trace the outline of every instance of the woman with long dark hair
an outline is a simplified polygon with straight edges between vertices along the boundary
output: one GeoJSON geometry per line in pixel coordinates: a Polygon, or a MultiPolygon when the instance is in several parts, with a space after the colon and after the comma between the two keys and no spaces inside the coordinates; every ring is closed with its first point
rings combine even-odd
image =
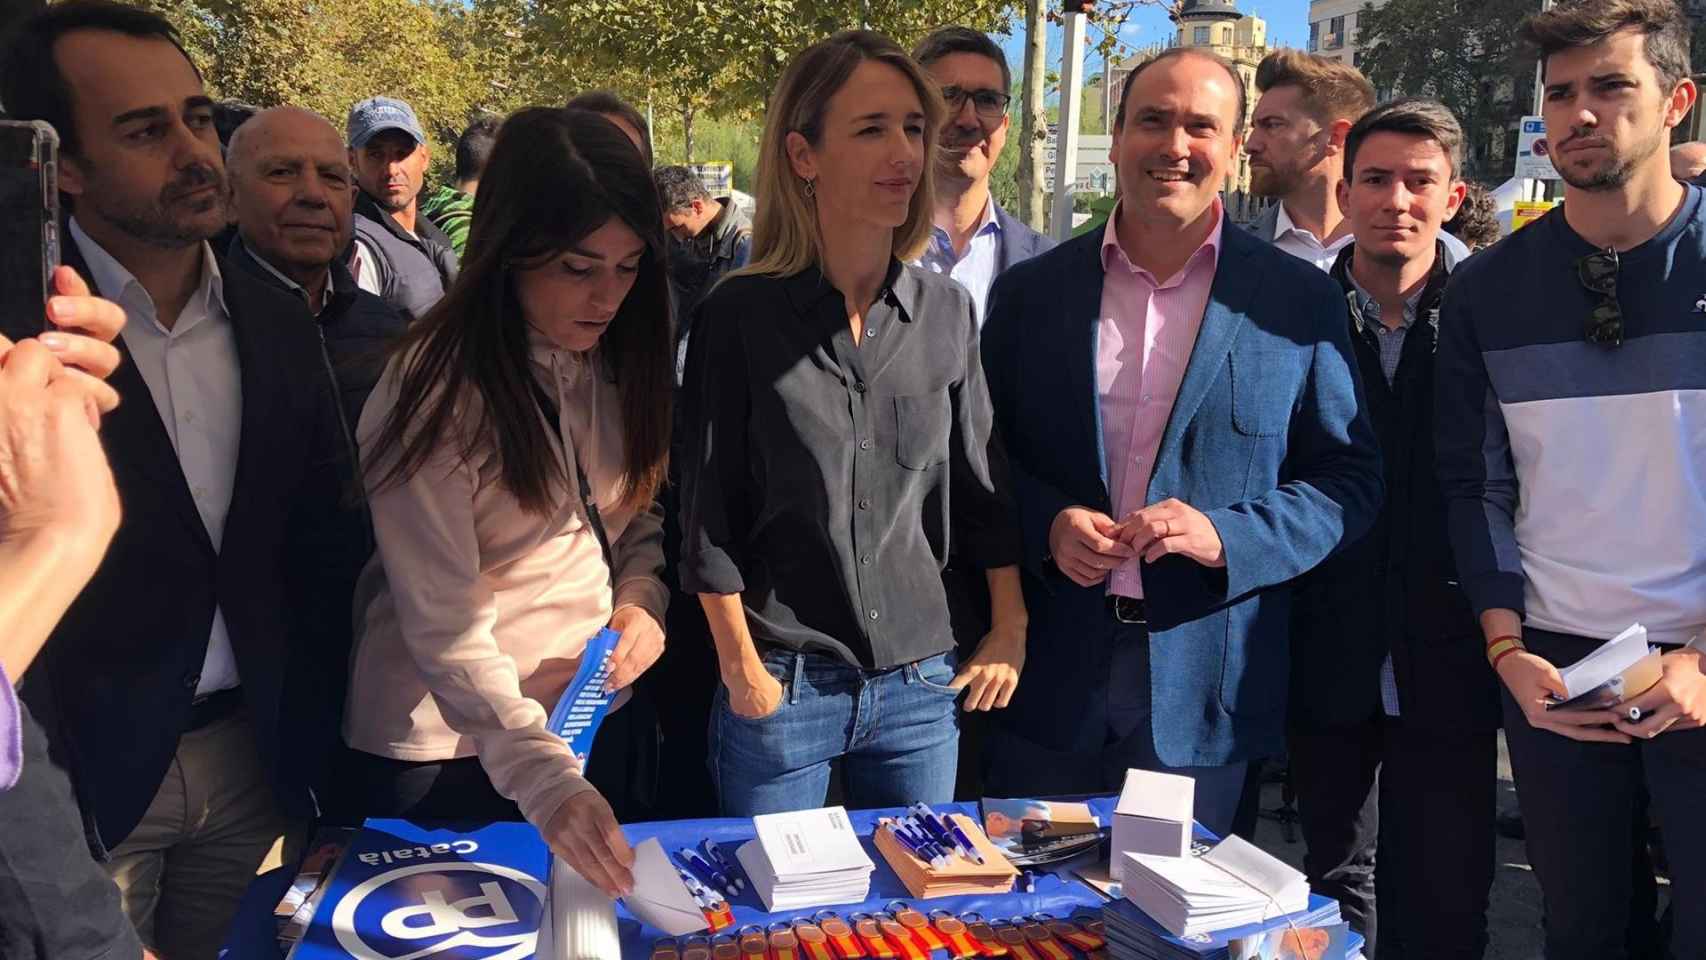
{"type": "MultiPolygon", "coordinates": [[[[667,468],[672,364],[661,214],[650,174],[626,136],[604,118],[585,111],[535,108],[514,114],[501,128],[481,184],[461,275],[446,296],[410,333],[365,408],[358,428],[379,549],[358,590],[364,628],[353,661],[344,735],[353,752],[345,784],[369,815],[526,819],[586,878],[613,894],[629,885],[630,853],[608,803],[545,720],[574,675],[588,639],[606,624],[621,633],[609,686],[625,689],[662,651],[661,522],[653,503],[667,468]]],[[[594,743],[600,787],[624,768],[619,708],[594,743]]]]}
{"type": "Polygon", "coordinates": [[[710,728],[712,773],[725,815],[743,815],[821,805],[833,762],[841,762],[849,806],[871,807],[950,800],[955,781],[958,698],[968,711],[1005,707],[1017,684],[1025,650],[1026,618],[1018,571],[1019,536],[976,344],[976,318],[970,294],[947,277],[904,265],[921,251],[930,233],[935,140],[945,111],[936,87],[898,45],[877,33],[846,30],[801,52],[789,65],[769,102],[760,153],[751,266],[723,281],[699,308],[692,328],[685,391],[694,425],[684,490],[683,587],[700,595],[715,640],[722,678],[710,728]],[[987,571],[994,627],[966,663],[957,663],[941,573],[951,546],[956,557],[987,571]]]}

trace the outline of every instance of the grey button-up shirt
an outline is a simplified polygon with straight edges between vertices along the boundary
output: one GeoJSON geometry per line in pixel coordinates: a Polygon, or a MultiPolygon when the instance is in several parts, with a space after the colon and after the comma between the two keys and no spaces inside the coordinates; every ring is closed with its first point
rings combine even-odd
{"type": "Polygon", "coordinates": [[[941,573],[951,545],[957,561],[985,569],[1017,564],[1021,545],[1003,455],[992,435],[992,411],[977,349],[975,308],[965,289],[947,277],[893,262],[883,291],[864,317],[864,339],[854,343],[843,296],[814,268],[787,278],[745,276],[724,281],[699,308],[692,327],[683,404],[689,454],[684,469],[682,587],[693,594],[741,594],[753,637],[759,645],[820,653],[866,669],[885,669],[941,653],[953,645],[941,573]]]}

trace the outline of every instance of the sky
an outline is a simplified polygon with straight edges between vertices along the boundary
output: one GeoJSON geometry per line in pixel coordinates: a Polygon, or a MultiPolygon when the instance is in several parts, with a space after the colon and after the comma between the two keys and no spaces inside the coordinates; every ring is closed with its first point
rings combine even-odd
{"type": "MultiPolygon", "coordinates": [[[[1238,0],[1239,10],[1260,16],[1268,23],[1268,45],[1303,47],[1307,39],[1307,20],[1308,0],[1238,0]]],[[[1176,33],[1176,28],[1159,8],[1145,6],[1136,8],[1118,37],[1125,46],[1119,56],[1128,56],[1137,49],[1165,42],[1176,33]]],[[[1013,72],[1018,75],[1023,63],[1024,27],[1022,18],[1015,23],[1011,36],[996,36],[1006,53],[1013,72]]],[[[1099,29],[1092,25],[1086,31],[1086,47],[1092,51],[1086,58],[1086,79],[1101,72],[1101,58],[1092,50],[1103,37],[1099,29]]],[[[1057,25],[1051,25],[1048,42],[1048,56],[1051,71],[1058,71],[1063,47],[1063,29],[1057,25]]],[[[1050,0],[1049,7],[1058,9],[1058,3],[1050,0]]]]}

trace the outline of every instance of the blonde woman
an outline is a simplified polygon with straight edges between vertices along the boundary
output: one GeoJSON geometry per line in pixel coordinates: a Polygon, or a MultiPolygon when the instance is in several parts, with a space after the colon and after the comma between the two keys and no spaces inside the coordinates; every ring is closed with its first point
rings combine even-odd
{"type": "Polygon", "coordinates": [[[959,696],[968,711],[1004,707],[1017,684],[1024,654],[1026,620],[1017,569],[1019,537],[978,355],[974,303],[958,283],[904,263],[917,257],[931,230],[933,156],[944,110],[936,88],[901,48],[877,33],[847,30],[805,50],[790,64],[770,101],[759,162],[752,265],[721,284],[699,308],[694,324],[685,385],[692,454],[685,468],[682,586],[701,597],[714,637],[722,680],[711,717],[709,762],[724,814],[741,816],[822,805],[832,762],[840,760],[849,806],[867,807],[950,800],[955,778],[959,696]],[[989,571],[993,628],[966,663],[956,663],[940,572],[951,545],[957,557],[989,571]]]}

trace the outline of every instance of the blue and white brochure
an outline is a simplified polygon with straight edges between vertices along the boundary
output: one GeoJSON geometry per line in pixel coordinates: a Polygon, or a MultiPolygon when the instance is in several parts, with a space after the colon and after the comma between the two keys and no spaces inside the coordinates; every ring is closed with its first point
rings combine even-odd
{"type": "Polygon", "coordinates": [[[610,659],[621,636],[615,631],[604,627],[588,641],[576,674],[549,716],[547,728],[565,740],[570,749],[581,762],[583,775],[589,760],[590,750],[598,729],[606,715],[616,694],[605,689],[610,673],[610,659]]]}
{"type": "Polygon", "coordinates": [[[526,823],[496,823],[474,829],[426,829],[405,820],[368,820],[346,852],[307,931],[290,955],[291,960],[416,960],[428,957],[453,957],[459,960],[526,960],[535,956],[539,923],[546,897],[549,854],[535,829],[526,823]]]}

